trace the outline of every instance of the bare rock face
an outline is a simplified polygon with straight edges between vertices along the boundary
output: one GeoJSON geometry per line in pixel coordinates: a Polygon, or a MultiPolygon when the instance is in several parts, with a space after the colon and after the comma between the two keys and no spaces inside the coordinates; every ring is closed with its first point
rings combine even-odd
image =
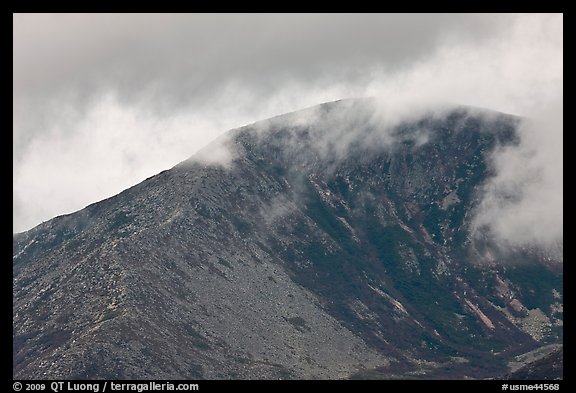
{"type": "Polygon", "coordinates": [[[349,100],[325,104],[230,131],[226,136],[192,158],[117,195],[69,215],[57,217],[13,238],[13,378],[215,379],[462,378],[489,378],[507,373],[509,359],[544,345],[562,342],[562,268],[540,254],[524,250],[500,250],[487,238],[471,237],[469,227],[483,182],[492,175],[487,158],[497,145],[516,143],[516,117],[456,107],[391,123],[381,116],[373,100],[349,100]]]}

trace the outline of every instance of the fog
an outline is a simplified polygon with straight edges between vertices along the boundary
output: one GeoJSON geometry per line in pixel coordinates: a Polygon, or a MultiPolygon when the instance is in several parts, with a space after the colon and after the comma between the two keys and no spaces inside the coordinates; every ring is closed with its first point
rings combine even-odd
{"type": "MultiPolygon", "coordinates": [[[[352,97],[377,97],[380,104],[379,121],[389,125],[433,107],[449,104],[470,105],[523,116],[528,119],[521,128],[521,142],[517,148],[500,149],[492,157],[497,176],[484,188],[484,197],[472,229],[490,231],[504,243],[549,245],[562,240],[563,191],[563,16],[559,14],[245,14],[241,15],[209,14],[80,14],[15,14],[13,36],[13,170],[14,232],[25,230],[57,215],[71,212],[118,192],[185,159],[228,130],[263,119],[329,101],[352,97]]],[[[205,154],[214,164],[229,162],[230,152],[220,149],[217,154],[205,154]]]]}

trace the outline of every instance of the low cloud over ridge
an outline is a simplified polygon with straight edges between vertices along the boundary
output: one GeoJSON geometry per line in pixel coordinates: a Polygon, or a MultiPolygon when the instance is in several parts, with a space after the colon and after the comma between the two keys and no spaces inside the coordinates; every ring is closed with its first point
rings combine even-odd
{"type": "Polygon", "coordinates": [[[322,15],[54,15],[14,14],[14,148],[14,231],[21,231],[59,214],[67,213],[115,193],[185,159],[225,131],[258,120],[324,102],[348,97],[377,96],[387,103],[387,116],[401,118],[415,107],[440,102],[478,106],[531,118],[522,129],[520,146],[501,150],[493,156],[497,176],[485,188],[486,194],[476,223],[510,244],[539,243],[551,244],[562,240],[563,208],[562,190],[563,20],[562,14],[434,15],[322,15]],[[517,193],[514,200],[505,196],[513,189],[517,193]]]}

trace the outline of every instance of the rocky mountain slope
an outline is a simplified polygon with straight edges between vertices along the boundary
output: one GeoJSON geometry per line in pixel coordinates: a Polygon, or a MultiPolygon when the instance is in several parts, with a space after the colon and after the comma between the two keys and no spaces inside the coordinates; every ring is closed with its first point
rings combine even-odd
{"type": "Polygon", "coordinates": [[[13,378],[249,379],[426,378],[491,378],[505,373],[512,358],[544,345],[562,342],[562,264],[549,256],[530,250],[500,250],[486,237],[470,235],[469,225],[480,197],[481,184],[491,175],[489,156],[497,145],[515,143],[518,118],[463,107],[423,114],[393,124],[380,114],[375,100],[341,100],[233,130],[194,157],[123,192],[70,215],[57,217],[13,238],[13,378]],[[217,157],[222,159],[220,164],[206,162],[217,157]]]}
{"type": "Polygon", "coordinates": [[[543,348],[541,351],[534,351],[528,354],[519,356],[521,361],[521,367],[517,368],[505,376],[507,379],[514,380],[563,380],[563,347],[551,345],[543,348]],[[537,353],[544,352],[544,354],[537,353]]]}

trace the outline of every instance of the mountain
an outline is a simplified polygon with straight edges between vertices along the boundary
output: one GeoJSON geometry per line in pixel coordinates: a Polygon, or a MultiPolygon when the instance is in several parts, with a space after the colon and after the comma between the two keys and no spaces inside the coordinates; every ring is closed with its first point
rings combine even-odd
{"type": "Polygon", "coordinates": [[[512,372],[505,375],[505,379],[514,380],[563,380],[563,351],[562,346],[554,345],[549,345],[519,356],[515,359],[517,362],[514,366],[512,372]]]}
{"type": "Polygon", "coordinates": [[[94,379],[239,379],[494,378],[510,372],[509,364],[520,355],[548,345],[562,344],[562,262],[540,251],[528,249],[503,250],[488,235],[471,235],[470,224],[481,197],[482,184],[491,177],[490,155],[497,146],[518,143],[517,117],[465,107],[416,112],[394,120],[373,99],[354,99],[328,103],[234,129],[195,156],[115,196],[68,215],[57,217],[13,238],[13,378],[94,379]]]}

